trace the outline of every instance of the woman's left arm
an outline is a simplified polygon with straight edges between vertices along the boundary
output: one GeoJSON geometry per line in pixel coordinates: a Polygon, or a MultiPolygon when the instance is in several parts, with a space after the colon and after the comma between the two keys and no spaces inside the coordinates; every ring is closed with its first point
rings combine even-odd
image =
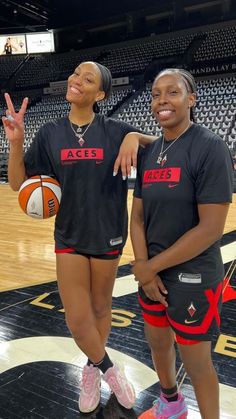
{"type": "Polygon", "coordinates": [[[221,238],[223,231],[230,203],[224,203],[220,204],[198,204],[199,224],[187,232],[177,240],[174,244],[164,251],[145,262],[140,261],[135,264],[134,273],[138,279],[140,277],[147,280],[154,275],[153,274],[185,262],[197,256],[221,238]]]}
{"type": "Polygon", "coordinates": [[[129,132],[124,138],[120,147],[119,152],[114,165],[113,171],[114,177],[118,172],[119,168],[121,168],[122,174],[124,180],[131,175],[131,166],[135,168],[137,167],[137,155],[139,146],[145,146],[157,139],[157,137],[136,132],[129,132]]]}

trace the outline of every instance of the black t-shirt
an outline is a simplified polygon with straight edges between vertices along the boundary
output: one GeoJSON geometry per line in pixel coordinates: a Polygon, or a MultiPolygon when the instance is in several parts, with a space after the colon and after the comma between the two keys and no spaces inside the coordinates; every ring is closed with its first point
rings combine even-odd
{"type": "MultiPolygon", "coordinates": [[[[222,139],[204,127],[193,124],[181,138],[166,151],[167,160],[162,166],[156,162],[161,150],[162,139],[158,139],[139,153],[137,178],[135,187],[134,196],[143,200],[146,236],[148,251],[150,258],[169,248],[173,244],[183,235],[199,223],[198,204],[223,203],[232,202],[232,161],[229,150],[222,139]]],[[[167,269],[161,274],[168,279],[175,281],[177,276],[187,274],[198,282],[199,277],[202,284],[218,282],[224,275],[219,240],[199,255],[189,261],[167,269]]],[[[164,150],[169,146],[171,142],[164,142],[164,150]]]]}
{"type": "Polygon", "coordinates": [[[124,137],[128,132],[137,131],[135,128],[123,122],[107,118],[101,115],[96,115],[93,122],[84,135],[85,144],[80,146],[67,117],[59,119],[53,122],[46,123],[38,132],[30,148],[25,155],[26,172],[29,177],[38,174],[44,174],[53,176],[59,181],[62,191],[62,196],[59,211],[56,217],[55,228],[55,239],[82,253],[101,254],[117,249],[122,249],[127,239],[127,181],[122,180],[122,176],[120,170],[117,176],[113,176],[113,166],[124,137]]]}

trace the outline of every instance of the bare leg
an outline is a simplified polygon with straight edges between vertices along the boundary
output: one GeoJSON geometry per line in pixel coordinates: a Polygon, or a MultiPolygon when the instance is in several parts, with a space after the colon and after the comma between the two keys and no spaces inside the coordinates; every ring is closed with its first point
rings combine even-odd
{"type": "Polygon", "coordinates": [[[92,298],[92,306],[96,324],[97,329],[103,342],[105,347],[110,333],[111,327],[111,320],[112,298],[112,292],[116,276],[119,258],[112,260],[103,260],[95,258],[90,258],[91,269],[91,273],[92,283],[91,288],[92,298]]]}
{"type": "Polygon", "coordinates": [[[219,419],[219,386],[216,372],[212,363],[211,354],[211,342],[203,342],[193,345],[179,345],[179,348],[186,371],[190,377],[194,388],[202,419],[219,419]]]}
{"type": "Polygon", "coordinates": [[[60,294],[65,311],[66,322],[73,336],[76,343],[92,362],[97,363],[103,358],[105,353],[103,340],[97,328],[96,321],[91,303],[91,275],[90,262],[89,258],[79,255],[62,254],[57,254],[57,269],[58,285],[60,294]]]}
{"type": "Polygon", "coordinates": [[[152,326],[146,323],[145,324],[145,332],[149,345],[151,349],[153,362],[156,371],[159,377],[160,383],[162,387],[167,388],[173,388],[176,384],[176,354],[174,344],[174,333],[170,327],[163,327],[163,328],[152,326]]]}

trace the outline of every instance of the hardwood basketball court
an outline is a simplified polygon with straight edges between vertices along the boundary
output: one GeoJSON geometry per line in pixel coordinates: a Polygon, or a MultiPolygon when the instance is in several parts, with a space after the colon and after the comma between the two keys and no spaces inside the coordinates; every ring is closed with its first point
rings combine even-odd
{"type": "MultiPolygon", "coordinates": [[[[1,268],[0,281],[0,291],[3,291],[52,281],[56,279],[54,245],[53,232],[54,226],[54,218],[43,220],[37,220],[29,217],[23,213],[18,204],[17,198],[18,193],[11,190],[8,184],[2,184],[0,187],[0,249],[0,264],[1,268]]],[[[229,211],[225,228],[225,233],[236,230],[236,194],[234,194],[234,199],[229,211]]],[[[133,258],[133,254],[130,239],[129,237],[121,258],[120,265],[128,264],[133,258]]],[[[132,204],[132,190],[129,190],[128,199],[129,214],[132,204]]]]}

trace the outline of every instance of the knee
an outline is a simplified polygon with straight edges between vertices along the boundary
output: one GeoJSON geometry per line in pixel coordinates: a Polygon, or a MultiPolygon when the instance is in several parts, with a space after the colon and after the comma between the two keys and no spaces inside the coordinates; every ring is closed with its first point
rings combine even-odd
{"type": "Polygon", "coordinates": [[[166,341],[151,339],[151,341],[149,341],[149,344],[153,352],[158,353],[164,353],[168,354],[169,352],[174,350],[174,344],[169,342],[170,341],[166,341]]]}
{"type": "Polygon", "coordinates": [[[146,338],[152,351],[155,353],[165,353],[167,354],[175,350],[174,347],[174,340],[172,339],[168,336],[160,336],[157,334],[156,336],[154,333],[150,333],[146,332],[146,338]]]}
{"type": "Polygon", "coordinates": [[[100,299],[98,300],[94,300],[92,304],[94,314],[97,319],[100,319],[111,315],[111,301],[106,299],[100,299]]]}
{"type": "Polygon", "coordinates": [[[211,360],[203,362],[200,362],[200,360],[197,362],[192,361],[188,362],[184,362],[184,367],[186,372],[189,376],[191,380],[191,381],[195,382],[202,381],[203,378],[212,374],[212,373],[215,374],[215,370],[211,360]]]}
{"type": "Polygon", "coordinates": [[[84,339],[87,335],[91,325],[91,323],[89,320],[89,319],[73,316],[66,316],[66,321],[68,328],[70,331],[72,336],[76,339],[84,339]]]}

